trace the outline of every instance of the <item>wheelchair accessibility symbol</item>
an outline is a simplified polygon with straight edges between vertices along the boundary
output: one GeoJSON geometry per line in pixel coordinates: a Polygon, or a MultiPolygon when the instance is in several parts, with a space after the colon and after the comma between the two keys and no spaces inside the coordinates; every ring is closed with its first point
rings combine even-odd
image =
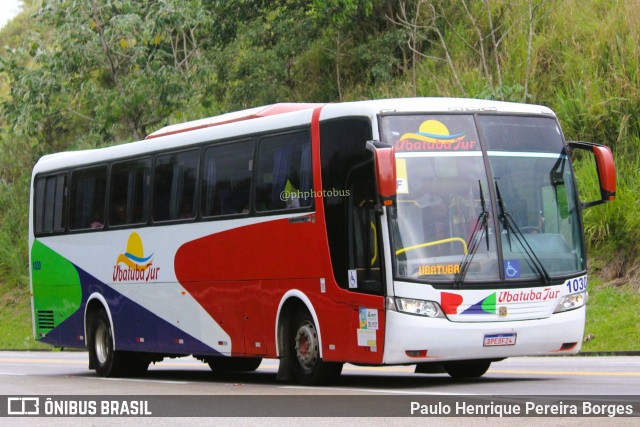
{"type": "Polygon", "coordinates": [[[504,263],[504,270],[505,276],[507,279],[518,278],[520,277],[520,262],[517,260],[513,260],[509,261],[505,260],[504,263]]]}

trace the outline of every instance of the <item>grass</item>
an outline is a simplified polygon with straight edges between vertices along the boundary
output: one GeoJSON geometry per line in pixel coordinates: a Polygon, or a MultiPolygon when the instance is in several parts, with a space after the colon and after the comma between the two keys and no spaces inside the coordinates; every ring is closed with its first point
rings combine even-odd
{"type": "Polygon", "coordinates": [[[34,340],[32,329],[31,307],[28,290],[20,289],[12,289],[2,293],[7,288],[3,287],[0,290],[0,349],[24,350],[45,349],[53,349],[49,346],[40,343],[34,340]]]}
{"type": "Polygon", "coordinates": [[[585,332],[588,341],[583,344],[582,352],[636,351],[640,351],[640,329],[638,325],[640,321],[638,310],[640,306],[640,292],[630,286],[604,286],[596,284],[590,285],[585,332]]]}

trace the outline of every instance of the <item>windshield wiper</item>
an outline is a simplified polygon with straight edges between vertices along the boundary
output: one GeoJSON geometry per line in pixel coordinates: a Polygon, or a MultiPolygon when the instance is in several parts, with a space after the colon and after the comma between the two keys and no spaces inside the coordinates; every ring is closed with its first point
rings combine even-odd
{"type": "Polygon", "coordinates": [[[489,214],[486,208],[481,182],[478,180],[482,212],[479,215],[471,235],[467,244],[468,249],[466,254],[460,265],[460,270],[456,275],[454,279],[454,288],[459,288],[461,287],[472,260],[480,244],[483,231],[486,239],[487,250],[489,250],[489,234],[487,231],[488,218],[489,214]]]}
{"type": "Polygon", "coordinates": [[[495,181],[496,197],[497,197],[499,212],[499,218],[507,234],[510,249],[512,249],[511,244],[511,237],[510,230],[515,236],[517,241],[524,250],[530,261],[526,262],[536,270],[538,274],[544,281],[546,285],[549,285],[551,280],[550,275],[531,247],[528,243],[524,235],[514,220],[510,213],[505,210],[504,202],[501,196],[497,181],[495,181]]]}

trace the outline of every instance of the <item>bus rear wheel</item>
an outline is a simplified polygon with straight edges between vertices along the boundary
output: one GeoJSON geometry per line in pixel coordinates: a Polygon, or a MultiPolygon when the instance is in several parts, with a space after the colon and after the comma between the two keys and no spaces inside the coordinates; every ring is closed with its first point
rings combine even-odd
{"type": "Polygon", "coordinates": [[[336,362],[324,362],[320,356],[320,347],[317,329],[311,316],[307,310],[298,310],[293,317],[291,332],[289,339],[289,349],[291,367],[296,378],[302,385],[319,385],[326,384],[336,379],[340,374],[342,370],[343,364],[336,362]]]}
{"type": "Polygon", "coordinates": [[[453,379],[467,379],[480,377],[486,373],[491,364],[491,360],[469,360],[467,361],[461,361],[447,362],[443,364],[445,370],[453,379]]]}
{"type": "Polygon", "coordinates": [[[114,350],[113,334],[107,314],[104,310],[99,310],[93,315],[88,328],[90,330],[89,337],[88,346],[90,361],[90,367],[93,367],[98,375],[102,377],[115,377],[124,375],[127,371],[126,358],[125,353],[114,350]]]}
{"type": "Polygon", "coordinates": [[[122,352],[123,356],[126,360],[127,370],[126,374],[129,376],[143,376],[147,373],[151,360],[147,358],[142,354],[134,352],[122,352]]]}

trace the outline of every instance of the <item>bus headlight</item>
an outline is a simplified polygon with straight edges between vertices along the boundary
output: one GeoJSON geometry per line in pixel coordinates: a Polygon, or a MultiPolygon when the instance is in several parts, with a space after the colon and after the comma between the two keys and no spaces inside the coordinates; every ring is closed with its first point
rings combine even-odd
{"type": "Polygon", "coordinates": [[[583,306],[586,304],[588,297],[588,292],[581,292],[579,293],[563,296],[558,303],[553,313],[558,313],[572,310],[583,306]]]}
{"type": "Polygon", "coordinates": [[[435,318],[436,317],[445,317],[437,302],[406,298],[395,297],[395,308],[400,312],[416,315],[435,318]]]}

